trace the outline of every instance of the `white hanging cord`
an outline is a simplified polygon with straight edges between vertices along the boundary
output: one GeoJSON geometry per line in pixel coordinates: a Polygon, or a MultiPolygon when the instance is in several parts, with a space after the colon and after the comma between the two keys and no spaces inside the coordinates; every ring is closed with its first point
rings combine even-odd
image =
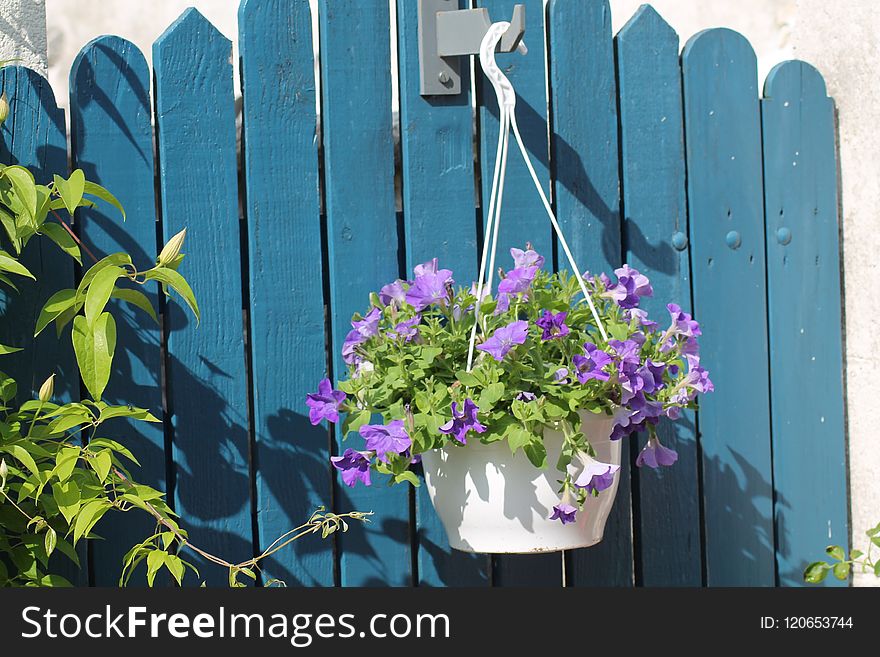
{"type": "Polygon", "coordinates": [[[518,146],[556,234],[561,244],[586,299],[603,340],[607,341],[608,337],[581,274],[532,165],[518,129],[515,114],[516,94],[508,78],[502,73],[495,60],[495,50],[497,43],[510,26],[508,22],[498,22],[491,26],[482,40],[479,55],[482,69],[495,90],[499,109],[499,134],[490,200],[479,272],[475,310],[475,319],[470,338],[467,367],[468,373],[472,369],[477,329],[486,273],[486,261],[489,256],[489,266],[487,288],[491,293],[494,270],[509,143],[509,133],[512,126],[518,146]],[[492,245],[489,252],[490,232],[492,245]]]}

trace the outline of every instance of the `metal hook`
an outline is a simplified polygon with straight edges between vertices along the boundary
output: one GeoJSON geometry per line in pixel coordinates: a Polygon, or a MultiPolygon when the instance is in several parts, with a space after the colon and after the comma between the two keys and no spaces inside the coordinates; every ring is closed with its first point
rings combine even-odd
{"type": "MultiPolygon", "coordinates": [[[[458,56],[477,55],[482,41],[492,23],[488,10],[484,8],[458,10],[458,0],[419,0],[419,51],[421,75],[420,95],[454,95],[461,92],[460,62],[458,56]]],[[[525,5],[516,4],[509,26],[499,42],[496,52],[511,52],[518,49],[524,55],[527,51],[522,40],[525,30],[525,5]]]]}

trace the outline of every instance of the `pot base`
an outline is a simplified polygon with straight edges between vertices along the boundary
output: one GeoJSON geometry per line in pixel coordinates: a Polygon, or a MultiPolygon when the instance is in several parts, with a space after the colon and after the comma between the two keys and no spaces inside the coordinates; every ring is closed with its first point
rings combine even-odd
{"type": "MultiPolygon", "coordinates": [[[[505,441],[485,444],[474,441],[465,446],[449,445],[422,454],[427,488],[433,504],[446,530],[450,546],[456,550],[473,553],[528,554],[552,552],[594,546],[602,540],[606,521],[612,507],[620,475],[615,475],[613,485],[596,496],[588,496],[583,510],[578,512],[575,522],[563,525],[559,520],[550,520],[554,506],[558,504],[561,473],[554,469],[563,447],[564,438],[560,432],[545,430],[544,437],[548,467],[537,470],[520,450],[513,455],[505,441]]],[[[582,430],[594,448],[598,461],[620,465],[621,443],[608,439],[616,418],[603,414],[582,413],[582,430]]]]}

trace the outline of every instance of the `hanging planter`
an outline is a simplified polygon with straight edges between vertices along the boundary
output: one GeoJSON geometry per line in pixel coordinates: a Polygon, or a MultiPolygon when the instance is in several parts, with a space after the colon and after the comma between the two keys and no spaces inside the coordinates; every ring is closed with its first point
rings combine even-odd
{"type": "Polygon", "coordinates": [[[581,274],[529,160],[515,121],[515,91],[494,62],[494,48],[508,24],[494,23],[481,44],[480,61],[497,94],[501,127],[478,282],[457,288],[451,270],[441,268],[436,258],[415,267],[413,279],[393,281],[371,296],[367,313],[355,315],[340,352],[349,376],[336,387],[326,378],[308,399],[311,423],[338,422],[343,413],[342,436],[359,435],[358,445],[331,459],[346,485],[371,485],[373,471],[389,476],[391,483],[421,484],[414,468],[422,462],[431,499],[446,529],[451,546],[460,550],[497,553],[554,551],[599,543],[616,494],[622,438],[643,430],[649,436],[635,463],[655,468],[674,464],[677,453],[660,443],[655,429],[662,417],[677,420],[682,408],[694,408],[696,396],[714,389],[698,355],[699,325],[676,305],[668,304],[669,321],[662,326],[638,307],[641,299],[654,293],[647,277],[626,265],[615,270],[616,279],[581,274]],[[510,248],[513,263],[492,292],[509,136],[512,131],[572,272],[547,273],[544,257],[527,244],[525,250],[510,248]]]}

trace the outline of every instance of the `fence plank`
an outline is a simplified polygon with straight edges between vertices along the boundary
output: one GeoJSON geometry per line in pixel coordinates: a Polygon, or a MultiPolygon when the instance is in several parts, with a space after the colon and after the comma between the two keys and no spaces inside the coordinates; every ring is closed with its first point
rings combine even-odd
{"type": "MultiPolygon", "coordinates": [[[[524,40],[529,48],[527,56],[517,52],[497,55],[498,64],[511,81],[517,93],[516,115],[521,134],[539,178],[549,194],[548,144],[543,0],[478,0],[477,6],[487,8],[493,21],[509,21],[516,3],[526,4],[526,31],[524,40]]],[[[524,248],[525,242],[531,242],[537,251],[548,257],[552,252],[551,229],[540,199],[514,140],[511,135],[498,244],[499,249],[498,264],[506,269],[513,266],[507,254],[510,247],[524,248]]],[[[477,59],[476,87],[479,110],[480,161],[483,225],[488,209],[499,128],[497,103],[491,84],[482,73],[477,59]]],[[[497,556],[493,560],[493,578],[497,585],[557,585],[561,582],[562,568],[559,554],[497,556]]]]}
{"type": "MultiPolygon", "coordinates": [[[[368,294],[399,276],[397,226],[394,198],[394,174],[390,68],[389,3],[385,0],[358,3],[351,0],[328,0],[321,5],[320,22],[323,110],[322,116],[325,163],[325,191],[330,279],[334,369],[337,376],[345,376],[347,368],[338,354],[350,326],[351,314],[368,308],[368,294]]],[[[372,488],[342,488],[337,482],[336,510],[375,511],[375,523],[339,536],[341,585],[351,586],[366,585],[408,585],[411,581],[411,554],[409,528],[409,492],[405,486],[385,487],[383,477],[376,477],[372,488]]],[[[342,437],[337,431],[337,449],[343,450],[342,437]]],[[[360,437],[352,436],[351,441],[362,445],[360,437]]]]}
{"type": "MultiPolygon", "coordinates": [[[[690,312],[689,252],[686,245],[687,217],[681,87],[678,35],[650,5],[644,5],[616,36],[620,104],[621,165],[625,217],[624,236],[627,263],[650,275],[655,296],[643,299],[641,306],[661,325],[668,320],[667,303],[673,302],[690,312]]],[[[702,580],[698,466],[695,413],[688,411],[675,423],[664,421],[658,429],[663,442],[674,447],[680,456],[674,467],[666,470],[634,470],[634,529],[637,537],[636,584],[648,586],[699,586],[702,580]]],[[[634,450],[640,448],[640,440],[632,442],[634,450]]]]}
{"type": "MultiPolygon", "coordinates": [[[[151,267],[156,255],[156,220],[149,70],[144,56],[134,44],[118,37],[104,36],[87,43],[75,59],[70,76],[71,144],[73,166],[83,169],[87,178],[103,185],[118,197],[128,215],[125,224],[115,210],[104,203],[93,209],[80,209],[76,217],[80,236],[98,258],[124,250],[141,270],[151,267]]],[[[113,300],[113,311],[117,319],[117,348],[114,360],[114,375],[107,391],[109,402],[149,408],[156,417],[162,418],[161,330],[143,311],[113,300]]],[[[150,534],[154,524],[148,515],[117,514],[102,523],[98,532],[106,539],[92,543],[95,585],[116,586],[125,552],[150,534]]],[[[118,419],[110,427],[113,437],[131,449],[142,465],[133,469],[137,481],[166,490],[165,440],[162,425],[118,419]]],[[[143,290],[158,309],[156,290],[148,286],[143,290]]]]}
{"type": "MultiPolygon", "coordinates": [[[[315,389],[319,374],[326,369],[316,122],[316,96],[309,1],[244,0],[239,13],[243,108],[243,131],[248,237],[251,348],[253,376],[253,418],[255,437],[257,512],[260,545],[265,547],[289,529],[302,523],[317,506],[331,504],[331,481],[329,475],[329,439],[326,427],[312,427],[305,412],[304,397],[315,389]],[[298,367],[278,367],[279,363],[296,363],[298,367]],[[297,252],[309,257],[290,257],[297,252]]],[[[333,542],[300,541],[267,562],[263,578],[278,578],[289,584],[334,585],[333,542]]]]}
{"type": "MultiPolygon", "coordinates": [[[[803,568],[818,557],[828,543],[846,546],[849,538],[847,509],[846,458],[842,375],[841,314],[838,207],[834,104],[826,94],[825,83],[818,71],[802,61],[789,61],[776,66],[767,78],[762,109],[764,157],[772,423],[778,582],[782,585],[803,585],[803,568]],[[802,380],[823,381],[821,386],[791,386],[791,378],[794,372],[802,380]]],[[[846,582],[828,577],[826,584],[846,586],[846,582]]]]}
{"type": "MultiPolygon", "coordinates": [[[[400,93],[400,128],[402,159],[402,189],[406,244],[406,270],[437,256],[442,266],[452,270],[457,284],[466,286],[477,277],[477,239],[475,218],[472,113],[469,98],[470,78],[468,69],[464,66],[462,81],[463,93],[455,96],[422,97],[419,92],[418,23],[418,3],[397,0],[397,13],[400,93]]],[[[488,558],[452,550],[424,485],[416,490],[419,584],[430,586],[460,586],[489,584],[488,558]]],[[[458,0],[452,6],[467,7],[465,0],[458,0]]]]}
{"type": "MultiPolygon", "coordinates": [[[[176,301],[166,304],[168,339],[168,400],[173,447],[175,505],[195,544],[228,560],[240,560],[252,555],[252,543],[247,418],[247,383],[243,336],[234,106],[230,42],[195,9],[188,9],[153,45],[156,86],[156,106],[161,183],[161,215],[165,240],[187,227],[186,259],[182,267],[198,298],[202,315],[201,326],[176,301]]],[[[224,584],[226,573],[204,563],[201,575],[211,584],[224,584]]]]}
{"type": "MultiPolygon", "coordinates": [[[[551,151],[557,216],[581,270],[610,272],[622,264],[618,151],[617,87],[615,77],[610,8],[605,0],[575,3],[552,1],[549,6],[550,62],[550,99],[552,122],[551,151]]],[[[628,586],[633,584],[633,551],[629,459],[625,456],[622,464],[617,499],[606,526],[603,542],[591,548],[567,553],[567,584],[577,586],[628,586]]],[[[559,269],[571,269],[561,252],[558,257],[559,269]]]]}
{"type": "Polygon", "coordinates": [[[755,54],[745,38],[729,29],[714,29],[699,33],[688,42],[682,55],[684,92],[690,240],[695,314],[703,327],[703,356],[719,394],[708,395],[700,408],[699,429],[702,454],[707,583],[711,585],[772,585],[775,580],[768,375],[761,140],[755,54]]]}
{"type": "MultiPolygon", "coordinates": [[[[0,292],[0,344],[23,347],[23,351],[4,356],[1,368],[18,382],[18,402],[34,398],[42,382],[51,374],[57,374],[55,382],[55,396],[57,400],[70,401],[80,397],[80,382],[68,330],[59,339],[53,330],[44,331],[37,339],[32,338],[39,312],[46,300],[60,289],[74,287],[74,263],[46,238],[38,238],[30,241],[23,251],[21,261],[36,277],[36,281],[15,277],[18,294],[4,287],[0,292]]],[[[5,164],[19,164],[30,169],[39,184],[50,184],[54,173],[63,174],[67,171],[67,154],[64,111],[58,108],[54,94],[47,81],[36,72],[21,66],[0,67],[0,89],[7,94],[10,107],[8,118],[0,129],[0,160],[5,164]]],[[[88,580],[84,550],[80,550],[81,569],[77,570],[73,563],[60,555],[53,559],[52,570],[83,586],[88,580]]]]}

